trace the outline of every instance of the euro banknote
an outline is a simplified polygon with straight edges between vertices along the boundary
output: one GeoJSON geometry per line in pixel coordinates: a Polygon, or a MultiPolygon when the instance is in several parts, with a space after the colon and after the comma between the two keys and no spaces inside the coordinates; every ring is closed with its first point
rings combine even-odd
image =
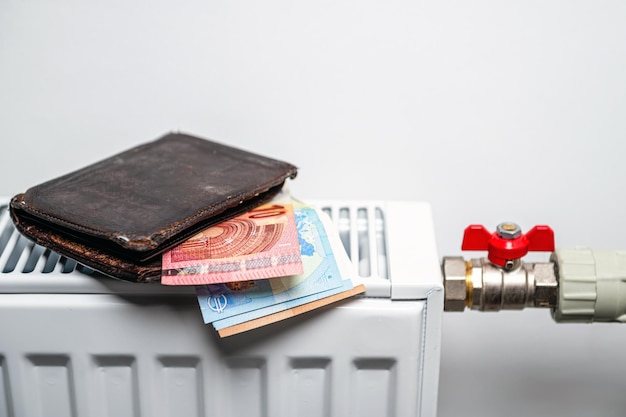
{"type": "Polygon", "coordinates": [[[264,326],[284,320],[315,310],[363,293],[367,290],[363,284],[358,284],[347,290],[334,294],[284,310],[263,316],[230,326],[221,328],[217,331],[220,337],[226,337],[252,330],[264,326]]]}
{"type": "Polygon", "coordinates": [[[197,286],[196,290],[204,321],[208,323],[266,307],[288,302],[288,301],[342,286],[342,278],[334,257],[335,248],[331,245],[332,237],[327,234],[327,226],[321,221],[320,214],[315,209],[298,204],[294,209],[304,273],[290,276],[243,282],[197,286]]]}
{"type": "MultiPolygon", "coordinates": [[[[305,285],[302,291],[287,293],[283,296],[279,296],[274,303],[269,296],[265,306],[258,304],[254,306],[249,304],[247,309],[245,304],[235,310],[239,313],[220,317],[216,320],[212,320],[213,326],[218,330],[294,308],[341,293],[349,292],[354,286],[351,278],[353,269],[349,259],[331,221],[326,214],[316,209],[304,207],[300,208],[296,207],[296,216],[299,229],[304,231],[301,242],[303,261],[309,256],[316,258],[313,262],[304,262],[305,268],[304,275],[293,278],[304,283],[318,283],[332,280],[334,285],[325,288],[321,285],[305,285]]],[[[208,295],[199,293],[200,309],[209,310],[217,305],[228,304],[228,297],[222,297],[219,292],[208,295]]]]}
{"type": "Polygon", "coordinates": [[[162,258],[162,276],[161,283],[167,285],[195,285],[247,281],[274,277],[295,275],[303,272],[302,261],[292,202],[288,192],[283,190],[271,201],[235,218],[206,229],[164,254],[162,258]]]}

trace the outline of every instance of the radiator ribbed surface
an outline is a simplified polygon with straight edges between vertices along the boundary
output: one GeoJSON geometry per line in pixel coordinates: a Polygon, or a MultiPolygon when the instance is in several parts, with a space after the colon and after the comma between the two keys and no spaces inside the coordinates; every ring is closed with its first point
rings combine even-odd
{"type": "MultiPolygon", "coordinates": [[[[342,242],[349,256],[355,265],[355,271],[359,277],[370,278],[370,277],[388,279],[387,251],[385,237],[385,229],[383,209],[375,205],[325,205],[321,208],[331,217],[336,226],[342,242]]],[[[16,231],[8,215],[7,205],[0,205],[0,272],[5,273],[29,273],[33,272],[46,273],[56,272],[69,273],[77,269],[82,272],[90,274],[92,270],[86,267],[31,242],[16,231]]]]}
{"type": "Polygon", "coordinates": [[[0,372],[0,417],[152,416],[343,417],[416,416],[418,408],[423,302],[397,302],[381,299],[361,299],[229,338],[219,339],[211,328],[203,326],[194,297],[121,298],[112,295],[80,294],[67,295],[25,294],[2,294],[0,300],[0,372]]]}

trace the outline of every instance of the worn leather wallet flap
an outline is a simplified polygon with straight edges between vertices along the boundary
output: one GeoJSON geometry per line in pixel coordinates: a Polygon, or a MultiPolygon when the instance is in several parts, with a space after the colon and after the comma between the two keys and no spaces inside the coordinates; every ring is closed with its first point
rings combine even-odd
{"type": "Polygon", "coordinates": [[[247,211],[271,199],[281,188],[285,180],[296,176],[297,168],[291,164],[207,140],[183,134],[169,134],[161,138],[136,147],[60,177],[33,187],[13,198],[10,205],[11,216],[18,230],[36,242],[106,274],[122,279],[136,281],[151,281],[160,279],[160,254],[202,229],[247,211]]]}

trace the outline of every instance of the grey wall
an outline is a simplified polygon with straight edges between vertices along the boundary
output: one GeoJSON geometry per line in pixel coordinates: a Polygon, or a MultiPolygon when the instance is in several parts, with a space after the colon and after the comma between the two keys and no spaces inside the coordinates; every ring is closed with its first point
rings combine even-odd
{"type": "MultiPolygon", "coordinates": [[[[546,0],[542,1],[366,1],[346,0],[324,1],[184,1],[0,0],[0,195],[10,196],[35,184],[173,130],[181,130],[293,162],[301,168],[291,192],[303,199],[389,199],[429,201],[433,206],[440,255],[458,255],[462,230],[468,223],[483,223],[491,228],[503,220],[513,219],[526,228],[538,223],[550,224],[556,231],[557,245],[626,249],[625,183],[626,116],[626,3],[619,1],[546,0]]],[[[555,325],[545,311],[487,315],[446,315],[443,342],[440,415],[626,415],[626,367],[620,355],[626,345],[623,328],[616,326],[555,325]]]]}

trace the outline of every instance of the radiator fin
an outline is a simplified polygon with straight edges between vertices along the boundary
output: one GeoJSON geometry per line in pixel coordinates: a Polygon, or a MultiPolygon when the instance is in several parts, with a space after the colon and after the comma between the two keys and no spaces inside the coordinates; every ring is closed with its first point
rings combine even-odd
{"type": "Polygon", "coordinates": [[[366,204],[342,205],[323,204],[321,209],[329,215],[337,227],[340,239],[355,268],[356,275],[362,278],[377,278],[389,280],[389,267],[388,262],[384,212],[380,205],[373,203],[366,204]]]}
{"type": "Polygon", "coordinates": [[[115,417],[122,416],[137,417],[140,415],[138,402],[139,386],[134,356],[120,355],[95,355],[94,360],[96,369],[94,381],[96,385],[94,391],[97,395],[96,402],[96,406],[91,411],[102,417],[115,417]]]}
{"type": "Polygon", "coordinates": [[[45,416],[76,417],[76,398],[70,359],[65,355],[29,355],[27,358],[31,367],[32,383],[24,385],[32,388],[31,392],[33,400],[29,405],[36,408],[31,415],[45,416]]]}
{"type": "Polygon", "coordinates": [[[331,391],[330,382],[330,368],[331,360],[328,358],[300,358],[291,360],[291,374],[290,383],[285,394],[289,401],[290,416],[307,417],[326,417],[331,415],[330,408],[331,391]]]}
{"type": "Polygon", "coordinates": [[[228,360],[228,373],[227,382],[229,397],[226,403],[229,406],[230,410],[222,415],[230,417],[242,416],[251,417],[268,417],[268,406],[267,402],[268,392],[268,388],[266,360],[262,358],[239,358],[228,360]]]}
{"type": "Polygon", "coordinates": [[[359,416],[363,415],[382,416],[396,416],[395,410],[396,388],[397,390],[395,359],[376,358],[358,359],[354,361],[353,385],[353,399],[352,403],[353,411],[351,415],[359,416]]]}
{"type": "Polygon", "coordinates": [[[13,417],[14,415],[11,399],[10,381],[8,375],[8,371],[6,363],[4,357],[0,356],[0,417],[13,417]]]}
{"type": "Polygon", "coordinates": [[[200,360],[198,357],[183,356],[167,356],[159,358],[161,369],[162,394],[161,397],[165,407],[162,411],[167,416],[173,417],[182,416],[199,417],[204,415],[204,404],[203,400],[204,396],[200,360]]]}

